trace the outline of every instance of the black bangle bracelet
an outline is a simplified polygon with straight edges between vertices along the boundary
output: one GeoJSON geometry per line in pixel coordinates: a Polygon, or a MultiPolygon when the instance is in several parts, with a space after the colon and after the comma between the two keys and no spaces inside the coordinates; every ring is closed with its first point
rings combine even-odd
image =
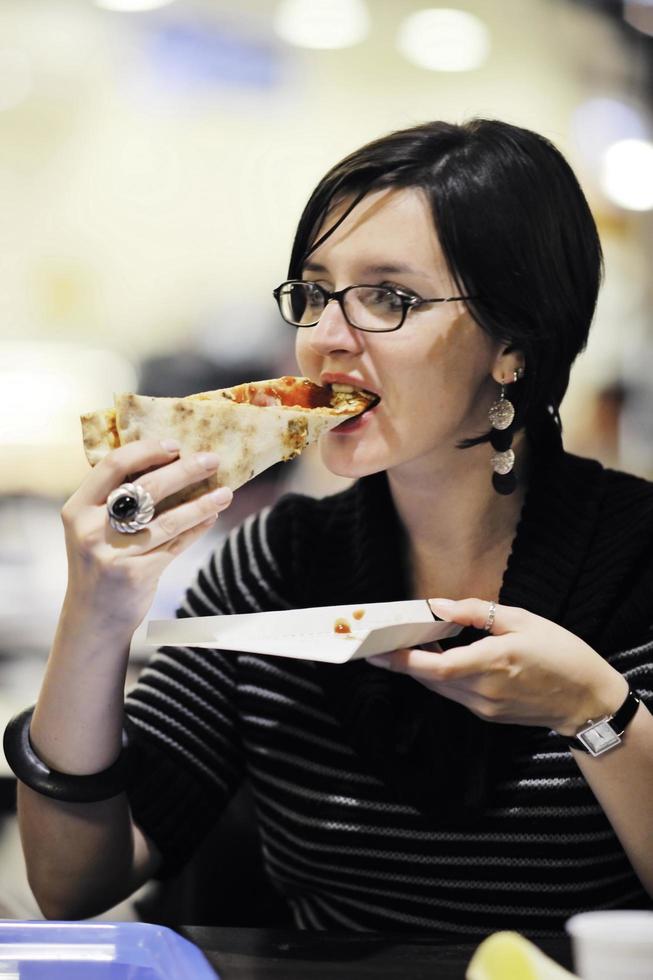
{"type": "Polygon", "coordinates": [[[127,735],[123,732],[123,748],[118,758],[111,766],[100,772],[87,775],[77,775],[62,773],[47,766],[35,753],[29,738],[29,729],[35,706],[31,706],[12,717],[5,730],[3,744],[5,755],[11,769],[20,781],[40,794],[62,802],[81,803],[99,802],[116,796],[126,788],[126,759],[128,747],[127,735]]]}

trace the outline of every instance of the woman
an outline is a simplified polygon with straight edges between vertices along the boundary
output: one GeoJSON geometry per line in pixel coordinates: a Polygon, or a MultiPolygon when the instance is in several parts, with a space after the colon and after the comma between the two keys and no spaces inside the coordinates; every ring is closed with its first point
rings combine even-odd
{"type": "Polygon", "coordinates": [[[376,409],[331,431],[322,441],[323,458],[332,472],[356,479],[351,489],[321,501],[290,495],[234,532],[188,592],[180,616],[430,596],[435,614],[465,627],[445,651],[405,650],[341,666],[168,647],[156,655],[127,701],[125,722],[132,744],[126,776],[120,764],[124,676],[130,637],[147,612],[162,569],[211,524],[230,499],[224,490],[153,519],[146,534],[122,535],[108,525],[105,503],[110,492],[136,471],[156,502],[218,465],[214,457],[176,460],[174,444],[131,443],[115,451],[93,471],[63,509],[71,578],[31,731],[32,746],[47,766],[85,778],[93,803],[64,803],[71,779],[49,776],[20,789],[20,818],[30,880],[45,914],[60,917],[88,916],[114,904],[151,876],[181,868],[246,774],[255,794],[267,870],[303,928],[420,929],[470,938],[504,926],[537,936],[558,931],[569,914],[585,908],[650,907],[653,890],[653,720],[645,704],[653,695],[653,487],[563,452],[557,416],[573,360],[585,344],[599,286],[601,254],[593,219],[573,174],[554,146],[530,131],[481,119],[463,126],[435,122],[392,134],[352,154],[323,178],[301,216],[286,282],[274,292],[284,317],[296,326],[298,367],[316,383],[355,383],[381,396],[376,409]],[[577,733],[590,727],[584,739],[602,754],[588,754],[577,733]]]}

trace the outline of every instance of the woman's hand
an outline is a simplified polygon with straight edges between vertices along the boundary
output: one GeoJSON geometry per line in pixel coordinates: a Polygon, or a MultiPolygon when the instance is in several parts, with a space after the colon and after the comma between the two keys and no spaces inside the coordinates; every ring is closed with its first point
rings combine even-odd
{"type": "Polygon", "coordinates": [[[134,534],[119,533],[109,525],[106,503],[109,493],[136,473],[143,473],[137,480],[152,496],[155,504],[174,493],[207,478],[218,468],[218,457],[205,452],[180,459],[176,443],[145,440],[130,443],[111,452],[97,465],[63,507],[62,516],[65,532],[69,572],[65,608],[68,614],[94,623],[97,630],[106,627],[130,635],[144,618],[153,599],[160,576],[176,555],[187,548],[214,523],[218,515],[231,502],[232,494],[228,488],[221,488],[155,516],[142,530],[134,534]]]}
{"type": "MultiPolygon", "coordinates": [[[[477,716],[490,721],[547,727],[567,736],[574,735],[590,719],[596,720],[617,710],[627,693],[627,681],[586,643],[557,624],[519,608],[497,605],[491,634],[467,646],[434,653],[421,650],[401,650],[368,659],[372,664],[408,674],[429,688],[464,705],[477,716]]],[[[435,599],[429,601],[435,615],[449,622],[484,629],[487,622],[490,605],[487,601],[471,598],[458,601],[435,599]]]]}

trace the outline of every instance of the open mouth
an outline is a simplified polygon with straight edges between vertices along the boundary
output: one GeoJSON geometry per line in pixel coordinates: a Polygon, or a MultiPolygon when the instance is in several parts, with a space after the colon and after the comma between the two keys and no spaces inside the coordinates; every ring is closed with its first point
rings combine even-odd
{"type": "Polygon", "coordinates": [[[376,392],[347,384],[334,382],[330,386],[332,393],[331,406],[337,411],[348,412],[347,417],[330,431],[334,433],[355,431],[365,423],[364,417],[379,405],[381,398],[376,392]],[[360,405],[363,399],[365,403],[361,409],[360,405]],[[353,408],[355,414],[350,414],[353,408]]]}

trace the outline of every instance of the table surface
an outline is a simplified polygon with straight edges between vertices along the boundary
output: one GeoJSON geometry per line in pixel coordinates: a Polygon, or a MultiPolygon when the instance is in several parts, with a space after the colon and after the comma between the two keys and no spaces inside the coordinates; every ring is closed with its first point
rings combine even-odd
{"type": "MultiPolygon", "coordinates": [[[[330,932],[303,932],[279,930],[189,926],[179,929],[180,933],[198,945],[223,980],[354,980],[373,976],[382,980],[464,980],[465,972],[477,943],[447,944],[423,934],[389,934],[330,932]]],[[[572,966],[569,942],[565,936],[555,940],[542,940],[536,944],[546,953],[569,970],[572,966]]]]}

